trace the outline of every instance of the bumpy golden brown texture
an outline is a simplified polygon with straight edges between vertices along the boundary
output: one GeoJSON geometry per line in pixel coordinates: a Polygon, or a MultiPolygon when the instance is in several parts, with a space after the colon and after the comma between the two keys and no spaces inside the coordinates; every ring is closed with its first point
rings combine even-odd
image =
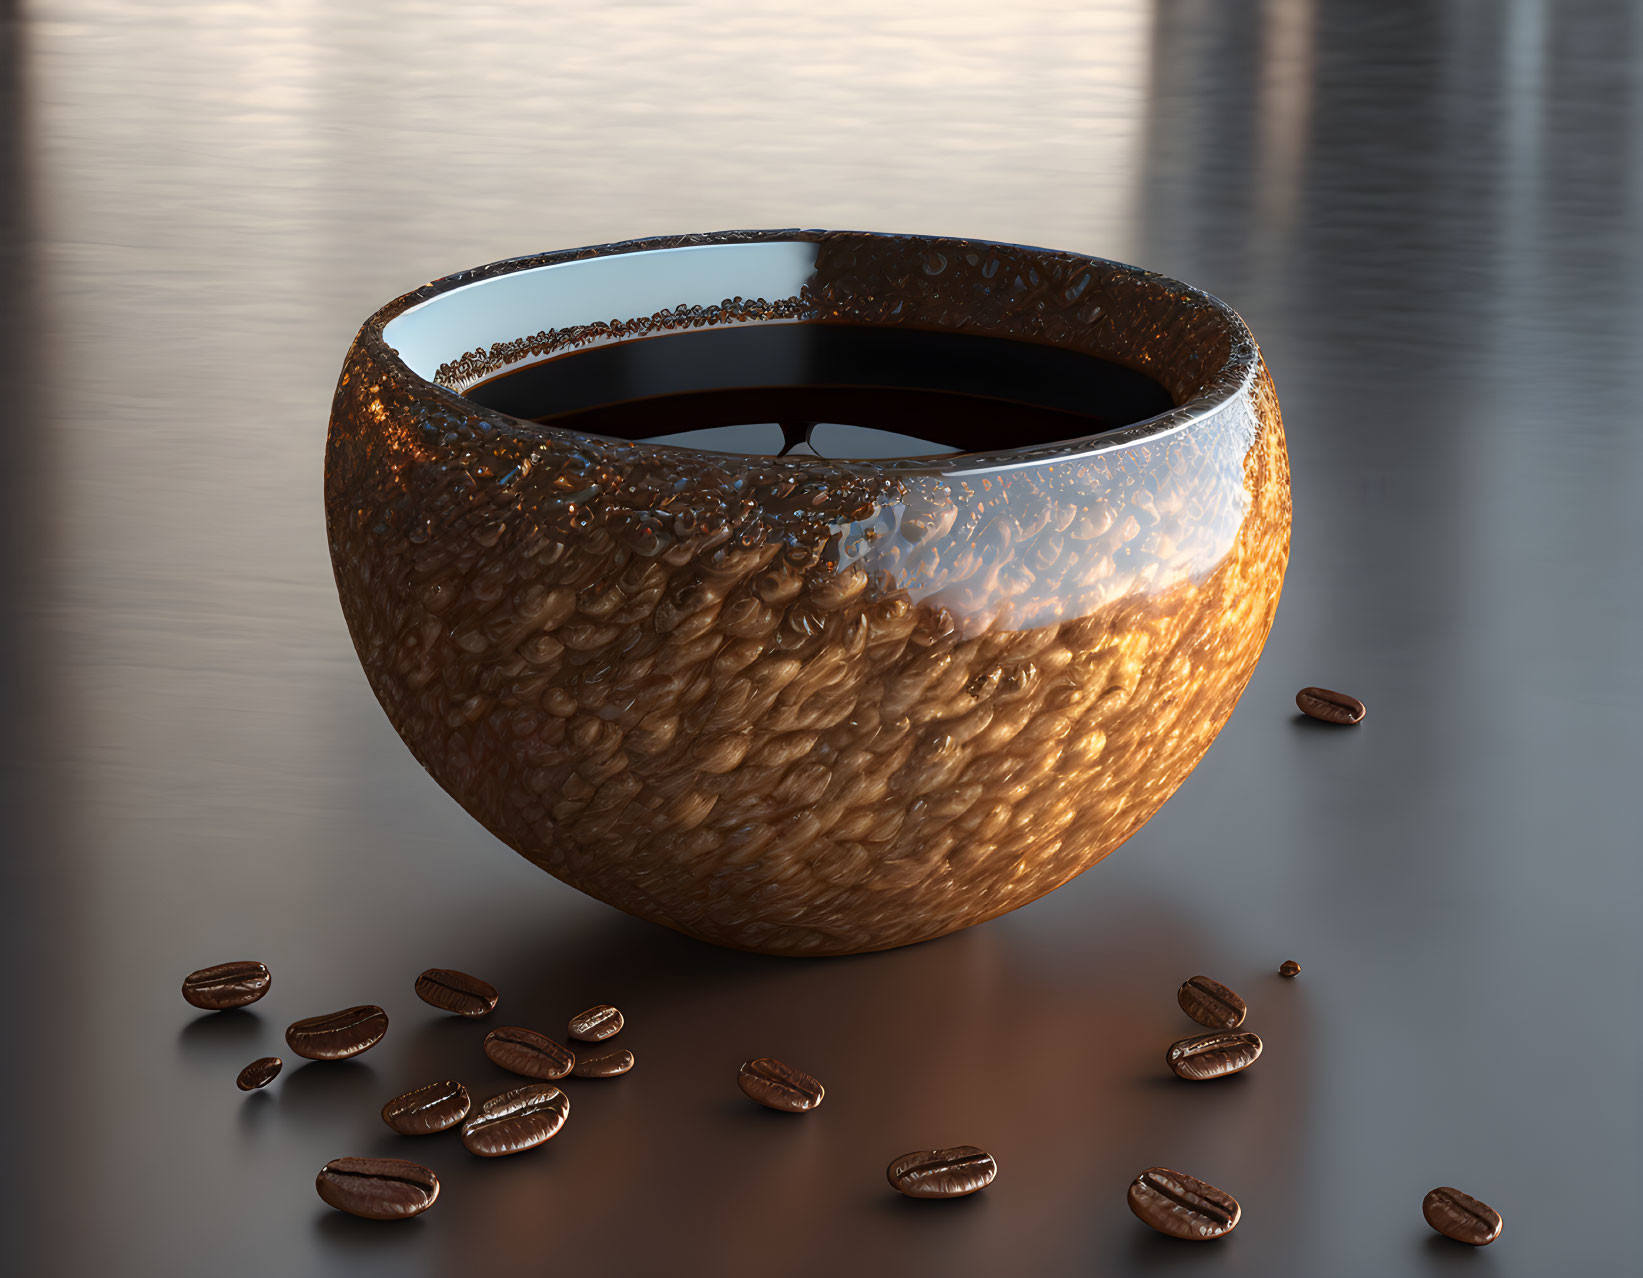
{"type": "MultiPolygon", "coordinates": [[[[1251,350],[1241,387],[1217,409],[1162,437],[1141,432],[1100,454],[1047,448],[1016,469],[735,458],[575,436],[498,417],[409,376],[379,340],[392,306],[368,323],[348,357],[334,407],[327,468],[327,520],[343,608],[370,682],[396,728],[431,774],[490,830],[558,878],[632,913],[726,945],[784,954],[843,954],[924,940],[1016,909],[1093,865],[1151,817],[1203,755],[1245,687],[1273,619],[1287,555],[1291,506],[1282,426],[1269,378],[1251,350]]],[[[1080,347],[1142,367],[1187,401],[1230,353],[1203,295],[1168,292],[1096,260],[1001,246],[828,234],[802,310],[809,319],[956,327],[1080,347]]]]}

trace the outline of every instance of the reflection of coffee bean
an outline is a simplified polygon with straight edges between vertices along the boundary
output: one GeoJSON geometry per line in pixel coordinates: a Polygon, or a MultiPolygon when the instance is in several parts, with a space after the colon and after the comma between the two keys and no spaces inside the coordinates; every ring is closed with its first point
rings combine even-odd
{"type": "Polygon", "coordinates": [[[1235,1228],[1241,1216],[1241,1206],[1231,1195],[1194,1177],[1167,1168],[1155,1167],[1141,1173],[1129,1187],[1128,1200],[1132,1212],[1145,1223],[1159,1232],[1175,1238],[1193,1241],[1209,1240],[1225,1236],[1235,1228]]]}
{"type": "Polygon", "coordinates": [[[1299,974],[1301,970],[1301,966],[1293,960],[1286,960],[1280,966],[1278,971],[1281,976],[1288,977],[1293,977],[1299,974]]]}
{"type": "Polygon", "coordinates": [[[382,1039],[388,1028],[388,1017],[381,1007],[373,1005],[360,1005],[333,1013],[300,1020],[290,1025],[285,1032],[286,1042],[293,1052],[308,1059],[329,1060],[348,1058],[369,1049],[382,1039]]]}
{"type": "Polygon", "coordinates": [[[568,1116],[569,1100],[561,1090],[550,1084],[533,1084],[505,1092],[486,1100],[462,1127],[462,1142],[470,1152],[483,1157],[497,1157],[524,1151],[543,1143],[557,1134],[568,1116]]]}
{"type": "Polygon", "coordinates": [[[1440,1187],[1429,1192],[1422,1203],[1423,1217],[1434,1230],[1453,1240],[1475,1246],[1482,1246],[1493,1242],[1501,1233],[1503,1222],[1500,1214],[1478,1200],[1451,1187],[1440,1187]]]}
{"type": "Polygon", "coordinates": [[[812,1076],[773,1058],[763,1057],[747,1061],[740,1067],[737,1083],[746,1095],[760,1104],[775,1110],[797,1113],[812,1110],[821,1104],[825,1094],[824,1086],[812,1076]]]}
{"type": "Polygon", "coordinates": [[[908,1153],[894,1160],[887,1169],[888,1182],[901,1193],[913,1198],[950,1198],[968,1195],[990,1185],[997,1173],[997,1163],[991,1155],[978,1147],[965,1145],[945,1149],[908,1153]]]}
{"type": "Polygon", "coordinates": [[[330,1206],[353,1215],[374,1220],[404,1219],[418,1215],[433,1205],[439,1194],[439,1179],[430,1169],[405,1160],[358,1158],[331,1159],[315,1178],[319,1196],[330,1206]]]}
{"type": "Polygon", "coordinates": [[[1307,687],[1296,693],[1296,704],[1301,711],[1312,718],[1335,724],[1346,725],[1356,724],[1364,718],[1366,709],[1363,703],[1350,695],[1317,687],[1307,687]]]}
{"type": "Polygon", "coordinates": [[[1259,1058],[1263,1045],[1259,1035],[1246,1031],[1212,1033],[1181,1040],[1171,1045],[1166,1054],[1167,1065],[1181,1078],[1193,1081],[1202,1081],[1222,1077],[1242,1071],[1259,1058]]]}
{"type": "Polygon", "coordinates": [[[476,977],[456,970],[432,968],[423,972],[415,981],[415,992],[421,1000],[435,1007],[464,1017],[475,1018],[484,1016],[494,1009],[498,1001],[498,992],[492,985],[476,977]]]}
{"type": "Polygon", "coordinates": [[[470,1095],[464,1085],[453,1080],[430,1083],[389,1100],[380,1112],[384,1122],[397,1133],[409,1136],[430,1134],[446,1130],[460,1122],[468,1115],[471,1105],[470,1095]]]}
{"type": "Polygon", "coordinates": [[[578,1056],[572,1072],[576,1077],[605,1078],[623,1074],[631,1070],[635,1062],[634,1054],[626,1048],[616,1048],[591,1056],[578,1056]]]}
{"type": "Polygon", "coordinates": [[[249,1063],[239,1074],[236,1080],[237,1087],[243,1091],[252,1091],[266,1086],[277,1077],[284,1065],[280,1057],[264,1057],[249,1063]]]}
{"type": "Polygon", "coordinates": [[[618,1009],[609,1005],[598,1005],[578,1014],[570,1019],[568,1030],[569,1036],[573,1039],[584,1041],[599,1041],[615,1035],[624,1027],[624,1018],[618,1009]]]}
{"type": "Polygon", "coordinates": [[[502,1068],[525,1077],[549,1080],[559,1079],[569,1073],[575,1065],[575,1055],[568,1049],[542,1034],[528,1029],[509,1026],[491,1031],[484,1040],[483,1048],[487,1057],[502,1068]]]}
{"type": "Polygon", "coordinates": [[[182,983],[182,995],[188,1003],[198,1008],[215,1011],[241,1007],[255,1002],[266,994],[271,984],[271,973],[263,963],[254,961],[237,961],[205,968],[190,973],[182,983]]]}
{"type": "Polygon", "coordinates": [[[1219,1029],[1232,1029],[1241,1024],[1247,1012],[1247,1004],[1238,994],[1226,986],[1205,976],[1199,975],[1191,978],[1182,984],[1178,991],[1178,1004],[1187,1015],[1202,1025],[1219,1029]]]}

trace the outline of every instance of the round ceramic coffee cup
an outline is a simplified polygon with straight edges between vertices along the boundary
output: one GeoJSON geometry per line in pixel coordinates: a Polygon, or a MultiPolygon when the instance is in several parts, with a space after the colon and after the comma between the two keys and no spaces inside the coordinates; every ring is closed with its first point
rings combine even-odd
{"type": "Polygon", "coordinates": [[[365,322],[348,355],[333,407],[326,468],[327,527],[343,610],[370,684],[407,745],[439,783],[493,833],[559,879],[631,913],[720,944],[774,953],[820,956],[885,948],[938,936],[1024,905],[1090,867],[1141,827],[1198,763],[1246,686],[1273,620],[1287,558],[1291,503],[1283,430],[1271,381],[1244,322],[1215,297],[1150,272],[1069,252],[963,239],[792,230],[728,232],[616,243],[502,262],[436,281],[391,303],[365,322]],[[609,437],[513,416],[472,398],[477,386],[619,343],[764,324],[956,333],[1030,343],[1122,366],[1161,388],[1162,411],[1076,438],[1022,441],[1018,408],[1001,400],[995,430],[970,431],[964,451],[898,456],[765,455],[609,437]]]}

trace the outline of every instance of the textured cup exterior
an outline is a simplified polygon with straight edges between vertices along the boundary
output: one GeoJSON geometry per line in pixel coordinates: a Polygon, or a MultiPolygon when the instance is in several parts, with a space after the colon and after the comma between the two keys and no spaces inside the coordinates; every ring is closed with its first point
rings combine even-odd
{"type": "Polygon", "coordinates": [[[325,484],[330,547],[345,616],[370,684],[397,730],[434,778],[493,833],[559,879],[628,912],[726,946],[793,955],[849,954],[929,939],[1021,907],[1093,865],[1140,828],[1196,766],[1247,685],[1273,620],[1287,558],[1291,511],[1284,433],[1271,381],[1241,321],[1195,289],[1098,259],[1009,245],[853,232],[731,232],[609,245],[498,264],[411,293],[369,320],[349,351],[332,410],[325,484]],[[488,412],[457,392],[513,360],[650,332],[771,320],[909,324],[1053,343],[1123,361],[1160,380],[1182,406],[1165,419],[1098,438],[998,454],[884,462],[732,456],[574,434],[488,412]],[[451,360],[431,382],[412,375],[382,338],[383,325],[408,306],[470,279],[590,255],[778,238],[815,241],[816,276],[795,298],[736,299],[530,337],[451,360]]]}

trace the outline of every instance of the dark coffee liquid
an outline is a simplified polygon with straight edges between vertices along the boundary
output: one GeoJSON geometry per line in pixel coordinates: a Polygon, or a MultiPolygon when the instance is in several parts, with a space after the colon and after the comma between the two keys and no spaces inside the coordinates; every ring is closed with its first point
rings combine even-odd
{"type": "Polygon", "coordinates": [[[574,352],[489,379],[465,392],[476,403],[516,416],[597,435],[746,453],[813,452],[832,457],[874,457],[988,451],[1089,436],[1148,419],[1174,406],[1166,390],[1144,374],[1098,358],[1051,346],[964,334],[825,323],[755,325],[669,334],[574,352]]]}

